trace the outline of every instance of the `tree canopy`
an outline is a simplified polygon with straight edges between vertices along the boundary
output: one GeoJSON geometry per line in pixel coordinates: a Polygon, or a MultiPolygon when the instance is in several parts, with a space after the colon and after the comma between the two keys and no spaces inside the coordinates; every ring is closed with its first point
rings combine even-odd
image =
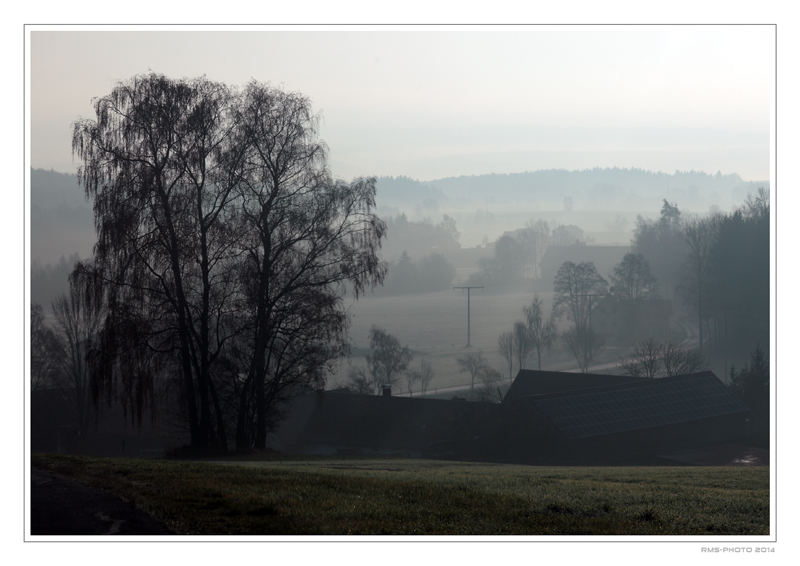
{"type": "Polygon", "coordinates": [[[574,323],[573,327],[564,331],[561,336],[562,340],[575,357],[582,372],[587,372],[590,362],[602,346],[603,342],[600,336],[591,328],[591,314],[595,306],[608,292],[608,284],[599,273],[592,262],[582,262],[576,265],[572,262],[565,262],[558,271],[554,281],[554,297],[553,316],[565,316],[574,323]]]}
{"type": "Polygon", "coordinates": [[[654,299],[659,297],[657,280],[652,276],[649,264],[642,254],[627,253],[620,264],[614,267],[613,274],[611,278],[611,294],[621,299],[632,301],[648,299],[654,299]]]}
{"type": "MultiPolygon", "coordinates": [[[[134,379],[118,360],[135,352],[145,375],[177,375],[193,448],[226,448],[231,429],[235,427],[237,447],[263,446],[275,402],[305,386],[322,383],[329,362],[346,350],[347,315],[341,300],[346,289],[357,297],[365,288],[381,283],[387,267],[377,257],[386,226],[374,213],[375,179],[369,178],[346,182],[333,178],[327,167],[327,147],[318,137],[318,120],[307,97],[254,81],[241,90],[203,78],[175,80],[152,72],[117,84],[110,94],[94,100],[96,119],[79,119],[73,126],[73,151],[80,159],[79,180],[93,200],[97,238],[92,266],[82,265],[77,271],[87,297],[103,303],[105,315],[96,358],[98,379],[110,386],[116,379],[134,379]]],[[[130,405],[141,404],[141,398],[125,398],[130,405]]]]}

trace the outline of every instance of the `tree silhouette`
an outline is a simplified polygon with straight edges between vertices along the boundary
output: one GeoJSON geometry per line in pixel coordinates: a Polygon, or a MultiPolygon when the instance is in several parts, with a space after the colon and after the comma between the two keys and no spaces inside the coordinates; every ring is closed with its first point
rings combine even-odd
{"type": "Polygon", "coordinates": [[[583,262],[577,265],[571,262],[565,262],[558,271],[554,283],[555,295],[553,309],[554,316],[565,316],[574,322],[574,326],[563,333],[561,337],[576,359],[582,372],[588,371],[588,367],[595,354],[603,346],[603,339],[591,329],[591,314],[594,307],[607,293],[608,283],[598,274],[593,262],[583,262]]]}
{"type": "Polygon", "coordinates": [[[405,371],[414,357],[407,345],[403,347],[397,337],[374,325],[369,330],[369,343],[372,350],[372,355],[366,357],[369,370],[376,383],[383,385],[392,385],[397,375],[405,371]]]}
{"type": "MultiPolygon", "coordinates": [[[[241,93],[205,78],[176,80],[152,73],[116,84],[110,95],[94,100],[96,120],[78,120],[73,126],[73,150],[83,162],[78,175],[88,197],[93,197],[97,238],[93,267],[80,269],[88,294],[101,298],[108,314],[103,325],[98,380],[108,383],[125,370],[118,362],[123,352],[147,351],[167,374],[179,375],[193,448],[227,448],[229,423],[235,422],[237,447],[264,446],[274,402],[309,384],[321,384],[332,360],[345,352],[348,317],[341,300],[346,289],[356,297],[367,287],[382,283],[386,268],[377,255],[386,226],[374,213],[375,179],[357,179],[350,183],[334,179],[327,168],[325,144],[317,138],[317,120],[306,97],[252,81],[241,93]]],[[[127,405],[141,405],[142,397],[124,398],[127,405]]]]}
{"type": "Polygon", "coordinates": [[[513,379],[514,346],[514,336],[512,332],[503,332],[498,338],[498,351],[506,361],[508,365],[510,382],[513,379]]]}
{"type": "Polygon", "coordinates": [[[615,266],[611,280],[611,294],[621,299],[629,301],[635,301],[658,298],[658,283],[651,273],[649,264],[642,254],[627,253],[619,265],[615,266]]]}
{"type": "Polygon", "coordinates": [[[471,377],[471,389],[474,393],[474,381],[480,370],[488,365],[488,362],[482,352],[472,352],[456,358],[460,373],[469,373],[471,377]]]}
{"type": "Polygon", "coordinates": [[[527,329],[530,342],[533,349],[537,352],[538,362],[538,369],[541,370],[541,355],[544,350],[550,351],[552,347],[557,339],[558,335],[557,326],[552,316],[545,321],[543,309],[543,302],[536,293],[531,305],[522,309],[526,317],[527,329]]]}

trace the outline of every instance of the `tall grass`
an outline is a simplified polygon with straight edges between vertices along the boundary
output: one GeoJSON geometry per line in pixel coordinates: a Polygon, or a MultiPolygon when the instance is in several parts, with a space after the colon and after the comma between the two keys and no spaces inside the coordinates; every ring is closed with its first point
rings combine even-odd
{"type": "Polygon", "coordinates": [[[503,535],[585,534],[652,535],[769,535],[769,468],[554,468],[386,459],[333,459],[327,458],[218,463],[112,459],[34,455],[32,464],[73,478],[126,499],[158,519],[177,534],[266,534],[503,535]]]}

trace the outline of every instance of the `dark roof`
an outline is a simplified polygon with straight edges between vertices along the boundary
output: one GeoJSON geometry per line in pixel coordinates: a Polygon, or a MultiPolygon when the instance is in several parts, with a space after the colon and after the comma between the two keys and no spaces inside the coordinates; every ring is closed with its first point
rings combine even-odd
{"type": "Polygon", "coordinates": [[[512,402],[531,395],[543,395],[566,392],[573,392],[596,387],[641,381],[648,381],[648,378],[639,378],[624,376],[548,371],[526,370],[520,370],[514,381],[505,395],[504,402],[512,402]]]}
{"type": "Polygon", "coordinates": [[[315,408],[298,440],[298,444],[360,447],[372,449],[401,450],[421,452],[431,443],[458,439],[462,436],[471,435],[484,426],[487,416],[500,414],[501,405],[488,403],[465,403],[436,399],[376,396],[340,393],[333,395],[318,396],[315,408]]]}
{"type": "Polygon", "coordinates": [[[547,416],[567,438],[582,438],[682,423],[738,413],[745,413],[750,410],[711,371],[702,373],[610,385],[578,393],[564,392],[540,396],[528,399],[536,409],[547,416]]]}

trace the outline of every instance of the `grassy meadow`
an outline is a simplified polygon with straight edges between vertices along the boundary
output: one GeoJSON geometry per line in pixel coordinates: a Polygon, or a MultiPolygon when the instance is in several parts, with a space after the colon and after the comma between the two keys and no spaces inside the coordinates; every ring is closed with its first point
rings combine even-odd
{"type": "MultiPolygon", "coordinates": [[[[532,303],[534,289],[525,292],[518,291],[501,294],[472,290],[470,303],[471,337],[472,348],[467,351],[467,296],[464,290],[450,290],[410,295],[382,296],[367,295],[351,305],[352,323],[349,332],[353,347],[350,359],[341,361],[338,372],[328,378],[328,388],[346,382],[349,364],[365,364],[364,354],[369,353],[368,334],[370,326],[374,324],[394,335],[414,353],[413,368],[423,359],[432,364],[435,374],[427,393],[433,395],[436,389],[470,385],[469,375],[458,371],[456,357],[471,351],[481,351],[487,358],[491,366],[502,374],[507,384],[509,376],[507,362],[497,351],[497,339],[502,332],[511,331],[516,320],[524,320],[523,307],[532,303]]],[[[577,367],[575,360],[565,349],[559,347],[542,355],[542,369],[569,370],[577,367]]],[[[598,363],[616,361],[627,352],[609,346],[598,355],[598,363]]],[[[549,315],[553,294],[551,289],[545,292],[537,291],[545,304],[545,313],[549,315]]],[[[401,377],[398,383],[402,394],[407,394],[405,380],[401,377]]],[[[532,354],[526,367],[536,368],[536,355],[532,354]]],[[[514,376],[519,369],[515,362],[514,376]]],[[[569,324],[562,320],[565,329],[569,324]]],[[[418,392],[418,384],[413,391],[418,392]]]]}
{"type": "Polygon", "coordinates": [[[195,535],[769,535],[769,467],[558,468],[418,460],[267,455],[238,461],[204,462],[94,458],[69,456],[33,455],[33,465],[56,472],[128,500],[178,534],[195,535]]]}

